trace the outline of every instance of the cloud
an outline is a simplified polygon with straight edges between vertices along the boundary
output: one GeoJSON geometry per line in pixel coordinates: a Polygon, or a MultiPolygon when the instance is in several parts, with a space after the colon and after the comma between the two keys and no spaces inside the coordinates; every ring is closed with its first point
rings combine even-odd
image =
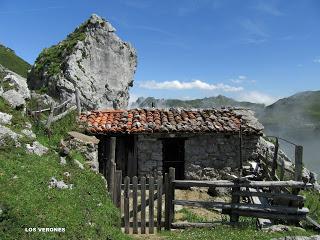
{"type": "Polygon", "coordinates": [[[214,84],[210,84],[200,80],[194,80],[190,82],[182,82],[178,80],[159,82],[153,80],[151,81],[140,82],[139,87],[148,89],[159,90],[170,90],[168,89],[177,90],[188,90],[192,89],[209,90],[213,91],[214,90],[220,90],[226,92],[238,92],[243,90],[243,88],[241,87],[236,87],[228,85],[222,83],[214,84]]]}
{"type": "Polygon", "coordinates": [[[246,36],[241,39],[241,42],[245,44],[260,44],[266,42],[270,36],[269,35],[264,28],[263,25],[255,21],[249,19],[245,19],[241,21],[240,20],[240,24],[243,29],[244,29],[245,33],[246,36]]]}
{"type": "Polygon", "coordinates": [[[316,58],[312,61],[315,63],[320,63],[320,57],[316,58]]]}
{"type": "Polygon", "coordinates": [[[256,80],[254,80],[248,79],[248,77],[244,75],[240,75],[236,78],[232,79],[229,80],[232,82],[236,84],[249,83],[256,83],[256,80]]]}
{"type": "Polygon", "coordinates": [[[250,91],[248,92],[243,92],[238,98],[238,100],[242,101],[246,101],[256,103],[260,103],[264,104],[269,105],[273,103],[279,99],[280,98],[276,97],[257,91],[250,91]]]}
{"type": "Polygon", "coordinates": [[[264,13],[269,14],[275,16],[282,16],[284,15],[282,11],[280,11],[278,7],[273,3],[269,1],[259,1],[255,8],[256,9],[264,13]]]}

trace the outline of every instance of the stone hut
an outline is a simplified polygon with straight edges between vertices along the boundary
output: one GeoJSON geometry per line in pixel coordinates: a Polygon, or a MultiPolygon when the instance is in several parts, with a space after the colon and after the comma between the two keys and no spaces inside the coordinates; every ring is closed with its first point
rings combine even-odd
{"type": "Polygon", "coordinates": [[[152,108],[146,109],[92,111],[79,118],[84,124],[87,131],[99,139],[99,154],[100,172],[104,171],[102,162],[107,162],[110,155],[110,137],[116,137],[115,157],[118,170],[122,170],[124,176],[146,176],[166,173],[170,167],[176,167],[176,179],[207,179],[214,178],[213,172],[219,172],[223,169],[234,169],[239,167],[241,163],[254,157],[259,139],[262,134],[263,127],[253,115],[252,111],[245,109],[226,108],[222,109],[198,109],[194,110],[178,109],[158,109],[152,108]]]}

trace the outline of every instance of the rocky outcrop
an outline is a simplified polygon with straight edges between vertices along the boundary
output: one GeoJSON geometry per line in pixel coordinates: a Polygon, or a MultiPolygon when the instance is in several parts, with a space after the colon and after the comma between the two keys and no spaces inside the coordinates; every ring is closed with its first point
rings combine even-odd
{"type": "Polygon", "coordinates": [[[129,96],[128,90],[133,83],[133,79],[137,63],[136,51],[130,44],[123,41],[115,34],[115,30],[109,22],[94,14],[83,24],[78,28],[64,40],[57,45],[45,50],[40,54],[35,63],[28,78],[28,84],[33,89],[42,89],[46,88],[49,95],[61,101],[65,100],[71,97],[77,87],[80,91],[82,105],[87,109],[95,109],[111,107],[115,104],[122,108],[127,107],[129,96]]]}
{"type": "Polygon", "coordinates": [[[26,102],[25,100],[30,99],[30,92],[27,84],[27,80],[21,76],[7,69],[0,65],[0,71],[2,76],[4,76],[0,81],[0,96],[4,98],[10,105],[11,107],[16,108],[22,108],[25,106],[26,102]]]}

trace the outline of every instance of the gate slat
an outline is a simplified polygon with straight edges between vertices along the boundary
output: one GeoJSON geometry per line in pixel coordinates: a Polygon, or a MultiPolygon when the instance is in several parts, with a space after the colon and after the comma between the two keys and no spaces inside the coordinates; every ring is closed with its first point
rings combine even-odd
{"type": "Polygon", "coordinates": [[[134,176],[132,180],[133,186],[132,194],[133,196],[133,234],[138,234],[138,228],[137,209],[137,204],[138,206],[137,199],[138,201],[137,192],[137,183],[138,181],[137,176],[134,176]]]}
{"type": "Polygon", "coordinates": [[[124,215],[125,233],[128,234],[129,234],[129,189],[130,179],[127,175],[124,180],[124,215]]]}
{"type": "Polygon", "coordinates": [[[150,177],[149,180],[149,234],[153,234],[154,232],[154,177],[150,177]]]}
{"type": "Polygon", "coordinates": [[[141,234],[145,234],[146,232],[146,179],[147,178],[143,177],[141,179],[141,234]]]}
{"type": "Polygon", "coordinates": [[[162,186],[163,180],[162,176],[158,176],[157,183],[157,231],[160,232],[161,230],[162,214],[162,186]]]}

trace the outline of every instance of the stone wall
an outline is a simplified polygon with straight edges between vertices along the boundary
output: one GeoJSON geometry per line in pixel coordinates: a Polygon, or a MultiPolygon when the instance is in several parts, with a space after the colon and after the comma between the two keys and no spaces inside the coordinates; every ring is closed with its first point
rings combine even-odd
{"type": "MultiPolygon", "coordinates": [[[[191,137],[185,141],[185,177],[188,179],[212,179],[221,177],[224,171],[230,173],[231,170],[239,167],[239,139],[238,135],[229,135],[217,134],[215,135],[207,135],[191,137]]],[[[138,163],[138,170],[139,176],[147,176],[151,175],[162,174],[162,141],[150,136],[139,135],[136,142],[137,146],[136,147],[138,163]]],[[[255,152],[259,138],[259,136],[243,136],[243,148],[242,152],[244,161],[252,158],[255,152]]]]}
{"type": "Polygon", "coordinates": [[[137,139],[136,148],[137,154],[136,154],[138,161],[138,172],[139,176],[149,176],[153,175],[162,174],[162,141],[150,136],[139,135],[137,139]]]}
{"type": "MultiPolygon", "coordinates": [[[[185,178],[188,179],[207,179],[206,180],[218,178],[225,178],[227,173],[231,173],[232,170],[238,168],[240,163],[239,139],[238,135],[230,135],[217,134],[213,135],[208,135],[189,138],[185,143],[185,178]]],[[[244,162],[253,157],[258,142],[259,136],[243,136],[242,158],[244,162]]]]}

